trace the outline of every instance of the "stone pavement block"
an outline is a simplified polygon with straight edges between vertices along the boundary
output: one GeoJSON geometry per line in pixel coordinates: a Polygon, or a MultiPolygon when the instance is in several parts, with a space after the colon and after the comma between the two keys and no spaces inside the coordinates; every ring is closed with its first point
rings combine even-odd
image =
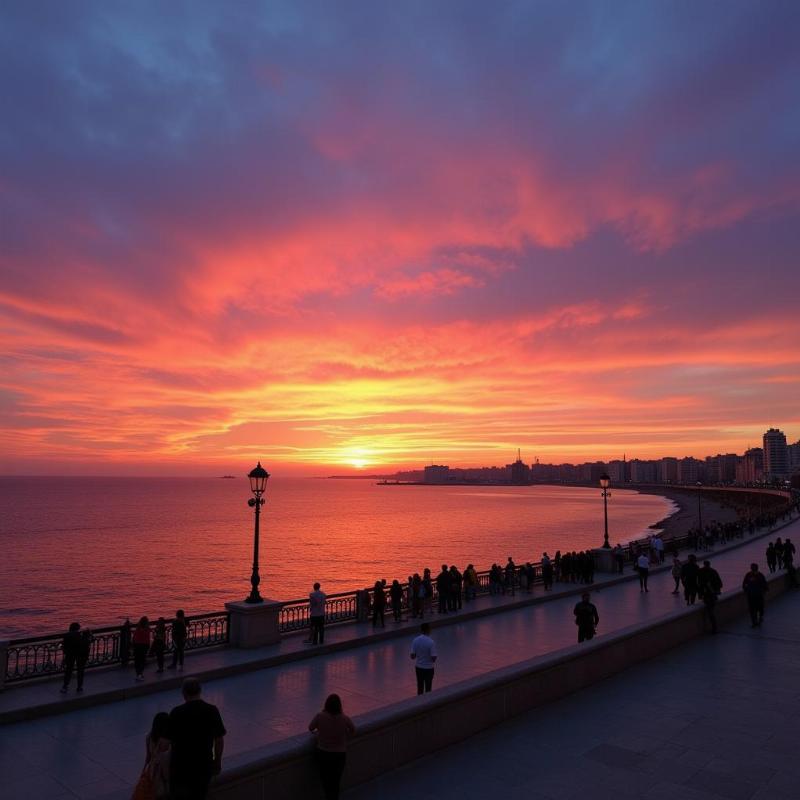
{"type": "Polygon", "coordinates": [[[720,800],[720,795],[710,792],[698,787],[685,785],[668,781],[664,781],[653,785],[642,797],[643,800],[720,800]]]}
{"type": "Polygon", "coordinates": [[[65,786],[51,777],[41,774],[29,774],[22,779],[11,782],[3,782],[4,795],[15,800],[62,800],[73,799],[78,797],[65,786]]]}
{"type": "Polygon", "coordinates": [[[684,784],[695,788],[699,788],[730,800],[749,800],[760,786],[757,780],[746,781],[740,776],[734,776],[711,769],[707,766],[687,780],[684,784]]]}

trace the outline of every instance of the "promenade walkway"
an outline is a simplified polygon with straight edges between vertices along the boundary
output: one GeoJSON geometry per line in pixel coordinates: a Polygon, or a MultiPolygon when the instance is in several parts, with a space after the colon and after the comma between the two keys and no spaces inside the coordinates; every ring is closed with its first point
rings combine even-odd
{"type": "MultiPolygon", "coordinates": [[[[341,694],[347,712],[354,716],[382,708],[415,694],[413,666],[408,656],[411,630],[389,639],[353,641],[353,637],[372,631],[369,625],[352,625],[330,630],[327,638],[345,649],[205,682],[204,697],[220,707],[229,733],[226,739],[226,766],[244,762],[257,749],[291,738],[295,741],[307,740],[306,725],[330,691],[341,694]]],[[[15,798],[82,797],[127,797],[141,767],[144,735],[155,713],[181,702],[176,687],[117,702],[77,709],[61,714],[3,725],[0,740],[0,773],[15,798]]],[[[573,595],[490,615],[456,621],[433,631],[441,653],[433,690],[573,644],[576,636],[571,610],[577,598],[573,595]]],[[[670,593],[673,584],[668,572],[652,575],[650,594],[640,594],[638,582],[628,580],[593,591],[601,617],[599,634],[654,620],[684,602],[670,593]]],[[[762,562],[767,538],[760,537],[712,558],[727,588],[737,588],[751,559],[762,562]]],[[[200,659],[215,659],[220,670],[253,655],[227,649],[193,657],[188,669],[200,673],[200,659]]],[[[35,702],[34,694],[46,691],[57,694],[57,684],[49,683],[40,686],[5,691],[0,703],[20,703],[23,695],[35,702]]],[[[130,674],[119,669],[87,676],[87,703],[91,701],[90,688],[95,681],[123,681],[138,692],[130,674]]],[[[276,647],[293,659],[308,647],[293,638],[276,647]]],[[[800,540],[800,521],[795,521],[779,533],[800,540]]],[[[503,600],[487,597],[482,610],[503,600]]]]}
{"type": "Polygon", "coordinates": [[[442,798],[522,797],[533,800],[795,800],[800,794],[800,762],[797,758],[797,704],[800,688],[800,596],[789,592],[767,606],[763,627],[753,630],[747,617],[722,628],[718,636],[700,639],[519,718],[493,728],[344,793],[344,800],[438,800],[442,798]]]}

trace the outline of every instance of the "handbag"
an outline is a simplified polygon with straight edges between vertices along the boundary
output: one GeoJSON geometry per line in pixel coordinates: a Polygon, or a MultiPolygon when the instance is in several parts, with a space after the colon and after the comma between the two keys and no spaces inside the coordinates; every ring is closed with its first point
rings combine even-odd
{"type": "Polygon", "coordinates": [[[131,800],[156,800],[155,788],[151,774],[146,766],[142,772],[132,794],[131,800]]]}

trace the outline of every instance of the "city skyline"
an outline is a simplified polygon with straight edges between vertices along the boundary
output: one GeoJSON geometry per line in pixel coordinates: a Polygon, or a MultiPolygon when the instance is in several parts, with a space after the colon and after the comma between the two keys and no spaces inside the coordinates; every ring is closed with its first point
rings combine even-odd
{"type": "Polygon", "coordinates": [[[324,4],[121,4],[10,4],[0,34],[0,86],[7,103],[0,150],[0,474],[210,475],[231,473],[260,459],[273,471],[297,475],[405,469],[431,460],[463,464],[505,460],[519,448],[551,462],[708,455],[760,447],[765,428],[780,427],[795,442],[800,430],[800,268],[800,55],[796,4],[709,4],[558,3],[324,4]]]}

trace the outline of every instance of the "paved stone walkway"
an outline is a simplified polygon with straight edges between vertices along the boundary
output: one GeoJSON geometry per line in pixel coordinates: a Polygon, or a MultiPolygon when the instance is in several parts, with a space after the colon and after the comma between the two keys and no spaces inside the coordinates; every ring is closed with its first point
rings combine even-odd
{"type": "MultiPolygon", "coordinates": [[[[226,739],[226,758],[240,756],[269,743],[307,734],[302,733],[328,693],[335,691],[342,696],[346,711],[354,716],[389,705],[415,693],[413,666],[408,656],[408,636],[370,643],[351,649],[207,682],[204,697],[220,707],[229,733],[226,739]]],[[[0,774],[14,799],[68,797],[72,798],[125,797],[141,769],[144,736],[155,713],[180,703],[179,691],[173,689],[26,722],[3,725],[0,740],[0,774]]],[[[576,600],[574,596],[440,627],[434,631],[441,652],[434,687],[448,685],[573,644],[576,636],[571,610],[576,600]]],[[[683,601],[671,595],[672,582],[668,573],[652,575],[650,594],[640,594],[637,582],[626,582],[594,592],[601,617],[599,633],[649,621],[673,609],[683,601]]],[[[712,559],[728,588],[737,588],[750,560],[762,561],[766,540],[762,537],[712,559]]],[[[662,693],[657,686],[642,695],[643,708],[662,693]]],[[[800,520],[780,532],[800,540],[800,520]]]]}
{"type": "Polygon", "coordinates": [[[522,797],[529,800],[795,800],[800,796],[800,761],[797,757],[800,677],[800,596],[792,591],[767,606],[763,627],[753,630],[746,619],[722,628],[718,636],[701,639],[547,706],[538,709],[345,793],[344,800],[437,800],[441,798],[522,797]]]}

